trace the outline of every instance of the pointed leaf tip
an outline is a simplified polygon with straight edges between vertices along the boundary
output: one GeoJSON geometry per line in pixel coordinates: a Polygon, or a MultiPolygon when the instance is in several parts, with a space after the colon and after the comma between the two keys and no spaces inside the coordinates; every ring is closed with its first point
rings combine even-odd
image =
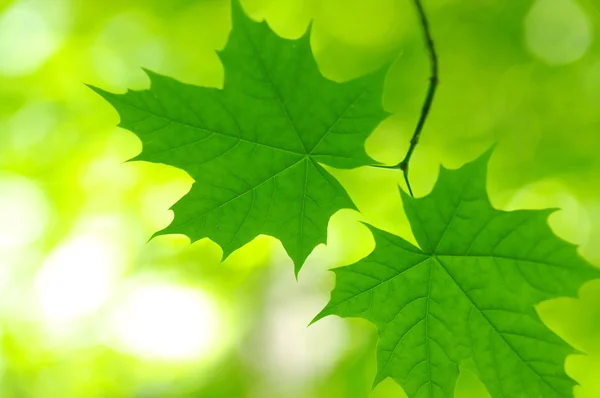
{"type": "Polygon", "coordinates": [[[85,86],[89,88],[96,93],[102,97],[106,99],[109,97],[114,95],[114,94],[107,91],[94,85],[86,83],[84,83],[85,86]]]}
{"type": "Polygon", "coordinates": [[[150,69],[143,67],[141,67],[141,68],[146,75],[150,80],[151,83],[153,83],[155,79],[162,77],[164,76],[160,74],[156,72],[155,72],[150,69]]]}
{"type": "Polygon", "coordinates": [[[315,323],[328,316],[329,314],[325,312],[327,308],[326,306],[322,311],[311,320],[307,326],[308,327],[312,326],[315,323]]]}
{"type": "Polygon", "coordinates": [[[577,253],[576,247],[556,237],[548,227],[546,217],[549,211],[501,211],[492,207],[485,189],[487,163],[492,149],[456,170],[443,169],[432,193],[418,199],[409,198],[404,192],[405,208],[414,235],[423,250],[416,248],[400,237],[379,230],[376,248],[368,257],[347,267],[341,267],[327,308],[332,315],[362,317],[375,323],[379,330],[378,355],[378,372],[373,386],[389,377],[399,381],[409,397],[452,398],[461,367],[471,358],[474,364],[468,368],[476,371],[493,398],[527,397],[571,398],[573,383],[564,371],[564,359],[573,352],[572,348],[546,327],[538,317],[532,316],[538,303],[557,297],[572,296],[582,285],[600,274],[577,253]],[[433,386],[431,390],[419,389],[425,385],[433,386]],[[522,386],[527,385],[526,396],[522,386]]]}
{"type": "Polygon", "coordinates": [[[241,22],[246,22],[249,18],[248,14],[242,5],[240,0],[230,0],[230,6],[232,22],[232,29],[236,29],[236,23],[241,22]]]}
{"type": "Polygon", "coordinates": [[[150,89],[114,95],[98,90],[118,112],[125,128],[130,129],[142,142],[142,154],[131,160],[144,160],[177,167],[188,173],[195,181],[190,191],[183,196],[174,211],[178,223],[152,235],[191,233],[194,239],[214,238],[217,243],[226,243],[225,256],[260,234],[267,234],[280,240],[293,261],[296,279],[309,253],[320,243],[326,240],[328,220],[337,210],[356,207],[338,180],[317,164],[343,168],[359,167],[368,163],[364,153],[365,140],[381,121],[381,92],[372,79],[366,81],[367,87],[355,82],[335,83],[321,75],[311,53],[294,41],[279,37],[265,24],[256,23],[248,18],[240,1],[232,0],[231,5],[232,31],[221,57],[225,75],[224,89],[200,87],[186,84],[143,68],[152,83],[150,89]],[[318,143],[318,155],[307,154],[307,147],[318,143]],[[361,101],[353,105],[353,100],[360,97],[361,101]],[[310,68],[295,68],[310,64],[310,68]]]}

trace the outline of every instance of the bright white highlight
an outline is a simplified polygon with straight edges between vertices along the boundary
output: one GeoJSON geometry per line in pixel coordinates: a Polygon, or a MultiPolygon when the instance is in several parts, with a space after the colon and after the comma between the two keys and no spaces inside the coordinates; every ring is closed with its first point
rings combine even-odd
{"type": "Polygon", "coordinates": [[[525,21],[525,33],[527,46],[532,53],[550,65],[559,65],[571,63],[581,58],[589,48],[592,40],[592,28],[588,17],[585,12],[575,0],[537,0],[529,11],[525,21]]]}
{"type": "Polygon", "coordinates": [[[119,304],[112,321],[115,345],[117,349],[145,359],[158,360],[189,360],[205,358],[212,353],[219,337],[220,319],[216,306],[209,296],[195,289],[165,284],[152,284],[148,285],[140,285],[131,289],[119,304]]]}
{"type": "Polygon", "coordinates": [[[293,388],[330,371],[342,354],[348,338],[346,326],[342,320],[338,318],[329,317],[307,327],[314,314],[319,312],[314,310],[322,304],[322,300],[309,300],[304,302],[286,303],[275,308],[265,326],[266,332],[266,339],[263,343],[266,350],[260,366],[265,366],[271,377],[275,377],[274,382],[282,387],[286,385],[293,388]]]}
{"type": "Polygon", "coordinates": [[[63,20],[65,15],[58,15],[64,12],[63,2],[55,0],[51,2],[30,0],[23,0],[15,3],[0,16],[0,74],[15,76],[27,75],[35,71],[57,50],[62,40],[61,34],[53,27],[53,20],[63,20]]]}
{"type": "MultiPolygon", "coordinates": [[[[314,380],[318,380],[335,368],[347,345],[349,335],[345,321],[337,317],[328,317],[308,326],[310,322],[323,307],[328,298],[314,288],[321,285],[322,272],[316,267],[308,267],[298,283],[286,273],[280,270],[270,286],[267,298],[267,308],[257,335],[251,340],[246,353],[248,362],[265,376],[268,383],[266,388],[271,396],[289,396],[314,380]]],[[[328,261],[335,261],[335,258],[323,258],[318,263],[328,267],[328,261]]]]}
{"type": "Polygon", "coordinates": [[[118,246],[108,238],[101,235],[89,233],[72,238],[58,247],[48,256],[36,278],[35,288],[38,300],[44,315],[49,321],[67,321],[97,311],[108,297],[118,277],[118,272],[124,256],[118,246]]]}
{"type": "Polygon", "coordinates": [[[41,236],[45,229],[49,215],[49,205],[46,196],[36,183],[24,177],[13,175],[0,176],[0,252],[21,248],[33,242],[41,236]]]}

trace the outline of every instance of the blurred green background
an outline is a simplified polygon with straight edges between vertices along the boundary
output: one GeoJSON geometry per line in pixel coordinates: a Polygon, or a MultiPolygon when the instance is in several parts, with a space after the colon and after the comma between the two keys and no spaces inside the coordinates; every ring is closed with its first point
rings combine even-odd
{"type": "MultiPolygon", "coordinates": [[[[327,300],[334,281],[327,269],[356,261],[373,250],[373,240],[359,219],[412,239],[396,189],[403,179],[397,171],[367,168],[334,172],[363,212],[341,211],[331,219],[328,245],[316,249],[295,282],[291,262],[276,239],[261,236],[220,264],[221,248],[206,239],[192,244],[183,236],[165,236],[147,241],[153,232],[169,224],[173,214],[167,209],[190,188],[191,180],[184,172],[161,165],[125,161],[138,153],[141,145],[134,135],[117,127],[117,113],[83,83],[115,91],[146,88],[149,83],[140,66],[190,83],[220,87],[224,72],[214,50],[224,47],[230,27],[228,0],[0,0],[0,398],[140,398],[163,397],[212,398],[368,398],[375,369],[376,329],[365,321],[329,318],[305,327],[327,300]]],[[[501,209],[560,207],[549,221],[558,236],[580,245],[581,254],[600,267],[600,1],[593,0],[424,0],[439,54],[441,86],[411,167],[413,189],[418,197],[427,193],[435,182],[440,163],[455,168],[497,143],[490,165],[489,190],[493,204],[501,209]]],[[[428,61],[414,7],[411,0],[242,0],[253,19],[265,19],[279,35],[298,38],[311,22],[313,50],[324,75],[336,81],[352,79],[394,59],[386,84],[384,107],[393,114],[369,138],[366,149],[375,159],[391,164],[403,158],[428,84],[428,61]]],[[[575,388],[576,398],[600,397],[600,280],[583,286],[580,299],[557,299],[537,307],[546,324],[583,353],[566,359],[566,370],[580,385],[575,388]]],[[[456,397],[481,398],[489,396],[479,381],[465,370],[458,381],[456,397]]],[[[404,397],[401,388],[388,379],[371,393],[372,398],[404,397]]]]}

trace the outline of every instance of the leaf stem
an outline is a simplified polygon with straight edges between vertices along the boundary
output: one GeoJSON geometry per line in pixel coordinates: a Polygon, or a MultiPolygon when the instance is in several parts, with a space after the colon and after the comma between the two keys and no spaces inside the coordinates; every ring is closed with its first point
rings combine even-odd
{"type": "Polygon", "coordinates": [[[426,121],[435,95],[439,81],[438,76],[438,59],[434,44],[430,30],[428,20],[420,0],[413,0],[416,7],[425,39],[430,61],[431,74],[429,79],[430,81],[427,93],[418,122],[411,139],[409,148],[405,156],[401,162],[393,166],[377,166],[384,168],[399,169],[403,171],[405,181],[407,185],[410,195],[414,197],[408,176],[409,170],[409,163],[416,147],[418,145],[421,133],[426,121]]]}

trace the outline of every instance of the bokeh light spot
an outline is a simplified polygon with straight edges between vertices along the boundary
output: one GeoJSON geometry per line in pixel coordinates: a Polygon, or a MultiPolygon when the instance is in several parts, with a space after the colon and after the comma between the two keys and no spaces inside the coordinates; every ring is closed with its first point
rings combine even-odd
{"type": "Polygon", "coordinates": [[[51,322],[58,322],[69,321],[84,315],[92,313],[100,308],[110,295],[111,291],[117,280],[125,254],[116,242],[99,234],[88,233],[76,236],[66,241],[51,252],[36,276],[36,282],[35,286],[36,294],[44,316],[51,322]]]}
{"type": "Polygon", "coordinates": [[[9,129],[14,150],[25,150],[42,141],[54,129],[58,122],[55,108],[50,103],[38,102],[31,102],[26,104],[18,110],[10,120],[9,129]]]}
{"type": "Polygon", "coordinates": [[[559,210],[549,216],[549,224],[557,235],[566,240],[579,245],[585,245],[590,236],[591,228],[591,220],[585,208],[569,190],[558,181],[549,179],[539,181],[524,187],[516,192],[508,204],[506,210],[514,211],[522,209],[549,209],[553,208],[559,210]]]}
{"type": "Polygon", "coordinates": [[[140,64],[149,70],[160,71],[165,61],[164,49],[160,39],[154,35],[147,19],[142,13],[131,13],[119,14],[108,20],[99,34],[90,50],[90,65],[96,73],[103,86],[107,84],[114,87],[143,88],[148,87],[148,79],[145,72],[140,68],[140,64]]]}
{"type": "Polygon", "coordinates": [[[551,65],[559,65],[571,63],[581,58],[590,47],[592,38],[592,30],[588,16],[578,3],[573,0],[537,0],[533,5],[528,14],[525,21],[525,34],[527,47],[534,55],[551,65]]]}
{"type": "Polygon", "coordinates": [[[307,327],[310,320],[318,311],[313,310],[322,302],[312,298],[303,302],[288,302],[274,308],[270,318],[267,323],[264,345],[266,349],[263,362],[260,366],[264,366],[269,376],[277,378],[273,382],[282,387],[297,387],[330,371],[343,353],[344,348],[348,341],[348,330],[343,320],[332,317],[325,319],[307,327]]]}
{"type": "MultiPolygon", "coordinates": [[[[0,74],[11,76],[21,76],[30,74],[39,68],[58,48],[62,40],[62,33],[53,26],[51,14],[43,11],[50,5],[53,13],[64,9],[62,2],[54,0],[50,2],[30,0],[22,0],[15,3],[0,16],[0,74]]],[[[64,22],[64,16],[60,19],[64,22]]]]}
{"type": "Polygon", "coordinates": [[[112,320],[112,326],[115,345],[118,350],[149,360],[191,360],[205,358],[214,352],[216,342],[220,337],[221,320],[217,307],[211,297],[196,289],[162,283],[150,283],[137,286],[129,290],[116,310],[112,320]]]}
{"type": "Polygon", "coordinates": [[[36,183],[24,177],[13,175],[0,176],[0,252],[24,247],[39,238],[44,231],[49,217],[49,203],[44,193],[36,183]]]}

